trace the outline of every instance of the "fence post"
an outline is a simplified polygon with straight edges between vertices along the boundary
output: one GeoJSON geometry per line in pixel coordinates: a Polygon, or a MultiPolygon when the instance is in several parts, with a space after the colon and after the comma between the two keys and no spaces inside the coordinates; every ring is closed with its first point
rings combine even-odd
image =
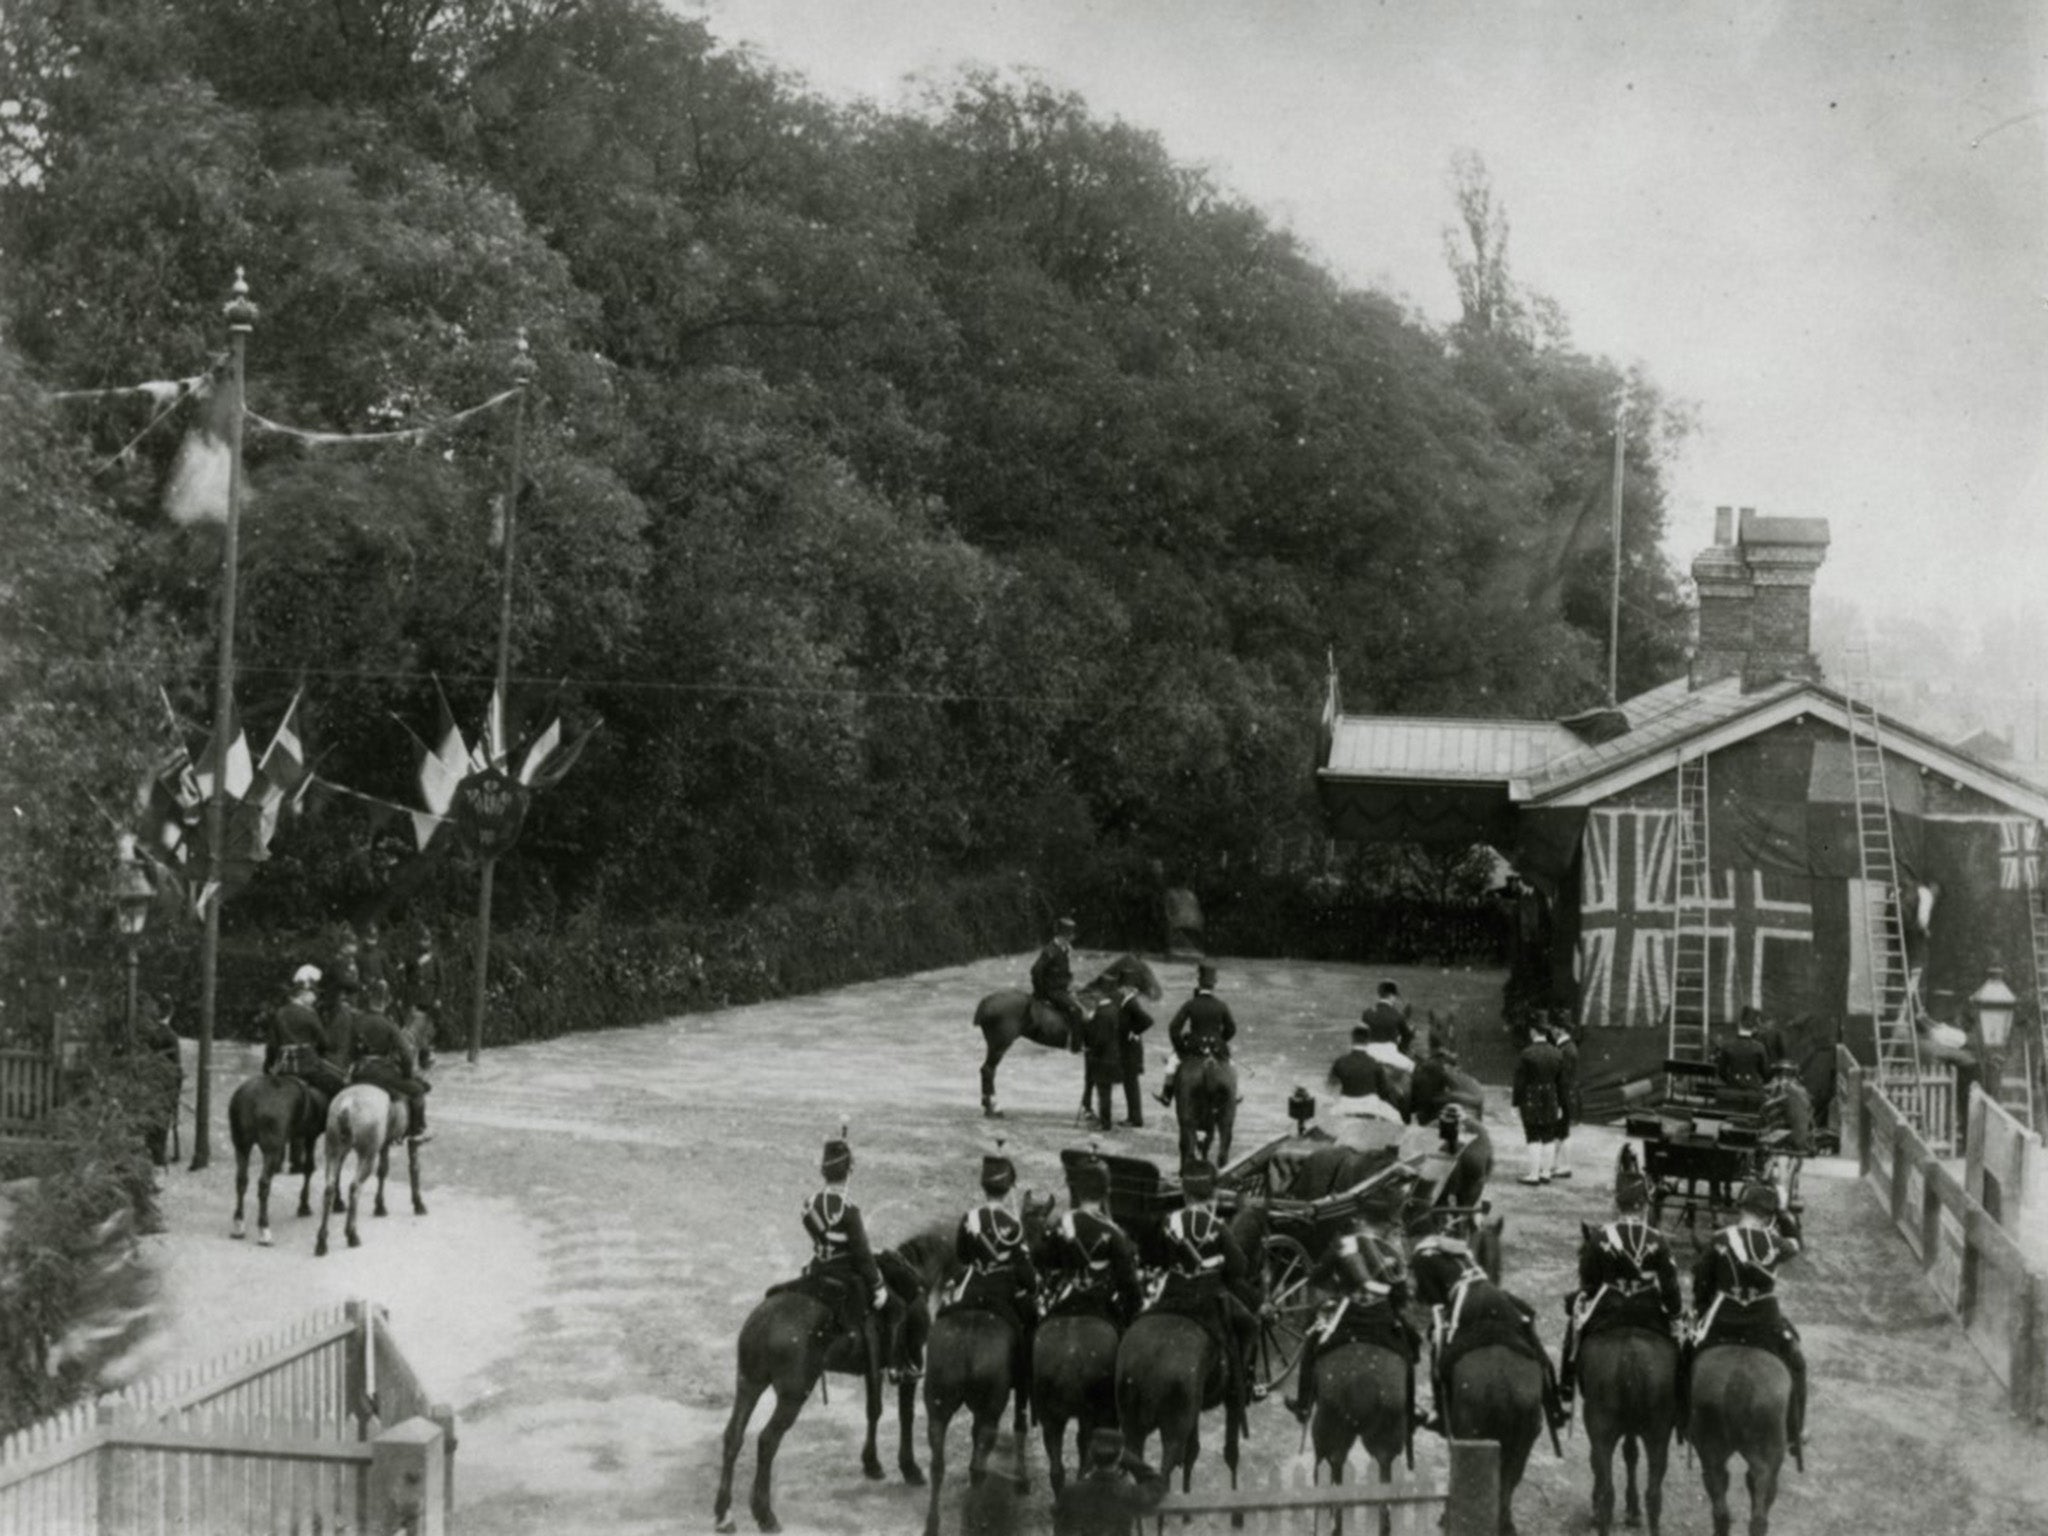
{"type": "Polygon", "coordinates": [[[369,1495],[370,1523],[367,1530],[381,1535],[402,1530],[410,1536],[446,1536],[443,1445],[441,1427],[425,1417],[414,1417],[379,1434],[372,1442],[369,1495]]]}
{"type": "Polygon", "coordinates": [[[373,1406],[369,1399],[370,1383],[369,1340],[366,1324],[370,1303],[362,1300],[351,1300],[344,1303],[345,1312],[353,1327],[346,1354],[346,1393],[347,1411],[357,1420],[357,1439],[368,1439],[373,1406]]]}
{"type": "Polygon", "coordinates": [[[1906,1194],[1911,1168],[1908,1146],[1912,1133],[1910,1125],[1904,1115],[1900,1114],[1894,1120],[1892,1128],[1892,1165],[1889,1198],[1889,1214],[1894,1227],[1902,1231],[1905,1227],[1906,1194]]]}
{"type": "Polygon", "coordinates": [[[1449,1446],[1449,1465],[1444,1536],[1497,1536],[1500,1498],[1500,1452],[1497,1442],[1452,1440],[1449,1446]]]}
{"type": "Polygon", "coordinates": [[[444,1505],[448,1522],[452,1528],[456,1498],[455,1463],[457,1446],[456,1421],[453,1408],[445,1404],[435,1404],[430,1408],[428,1416],[443,1432],[444,1470],[444,1505]]]}
{"type": "Polygon", "coordinates": [[[111,1404],[102,1401],[95,1408],[96,1431],[100,1443],[94,1455],[96,1485],[94,1514],[97,1531],[113,1531],[125,1528],[123,1519],[117,1518],[116,1503],[115,1448],[107,1442],[109,1433],[117,1421],[116,1408],[111,1404]]]}

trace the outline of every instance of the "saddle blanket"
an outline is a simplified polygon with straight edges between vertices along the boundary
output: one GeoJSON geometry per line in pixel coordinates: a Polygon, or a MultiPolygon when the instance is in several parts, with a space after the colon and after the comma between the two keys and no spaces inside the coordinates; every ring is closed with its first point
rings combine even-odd
{"type": "Polygon", "coordinates": [[[1220,1353],[1228,1357],[1231,1341],[1224,1319],[1224,1302],[1215,1282],[1196,1280],[1176,1274],[1169,1274],[1144,1308],[1145,1312],[1183,1316],[1202,1325],[1220,1353]]]}
{"type": "Polygon", "coordinates": [[[1435,1344],[1438,1371],[1447,1377],[1456,1362],[1477,1349],[1498,1345],[1543,1364],[1548,1359],[1524,1322],[1522,1311],[1510,1294],[1482,1282],[1476,1282],[1466,1289],[1462,1304],[1450,1318],[1439,1311],[1435,1344]]]}
{"type": "Polygon", "coordinates": [[[1043,1318],[1048,1320],[1055,1317],[1085,1317],[1098,1318],[1121,1330],[1125,1320],[1118,1305],[1113,1288],[1105,1286],[1086,1286],[1058,1290],[1052,1293],[1042,1311],[1043,1318]]]}
{"type": "Polygon", "coordinates": [[[1577,1330],[1581,1341],[1601,1333],[1626,1328],[1640,1329],[1675,1338],[1672,1320],[1664,1313],[1660,1298],[1654,1289],[1634,1294],[1628,1294],[1605,1287],[1595,1297],[1582,1301],[1577,1330]]]}
{"type": "Polygon", "coordinates": [[[1027,1330],[1028,1320],[1020,1301],[1016,1281],[1007,1275],[970,1275],[950,1294],[937,1314],[943,1316],[965,1311],[982,1311],[998,1317],[1016,1334],[1021,1335],[1027,1330]]]}
{"type": "Polygon", "coordinates": [[[764,1294],[770,1297],[789,1292],[806,1296],[825,1306],[833,1332],[853,1332],[860,1328],[867,1313],[859,1284],[852,1277],[826,1273],[801,1275],[791,1280],[771,1285],[764,1294]]]}
{"type": "Polygon", "coordinates": [[[1364,1048],[1366,1054],[1383,1065],[1403,1073],[1412,1073],[1417,1063],[1392,1043],[1380,1041],[1368,1044],[1364,1048]]]}
{"type": "Polygon", "coordinates": [[[1349,1344],[1367,1344],[1387,1349],[1413,1364],[1417,1355],[1416,1341],[1404,1326],[1392,1306],[1384,1301],[1365,1303],[1350,1298],[1334,1309],[1315,1325],[1322,1334],[1321,1348],[1326,1350],[1349,1344]]]}
{"type": "Polygon", "coordinates": [[[1717,1297],[1693,1335],[1694,1353],[1719,1345],[1736,1345],[1763,1349],[1788,1360],[1796,1337],[1785,1323],[1775,1295],[1760,1297],[1745,1304],[1728,1297],[1717,1297]]]}

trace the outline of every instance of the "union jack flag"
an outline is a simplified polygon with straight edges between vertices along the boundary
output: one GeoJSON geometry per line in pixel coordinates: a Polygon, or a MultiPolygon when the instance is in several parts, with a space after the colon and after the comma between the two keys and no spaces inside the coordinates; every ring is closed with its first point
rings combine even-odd
{"type": "Polygon", "coordinates": [[[2034,889],[2039,885],[2039,845],[2040,823],[2028,818],[2001,818],[1999,822],[2000,844],[2000,886],[2005,890],[2034,889]]]}

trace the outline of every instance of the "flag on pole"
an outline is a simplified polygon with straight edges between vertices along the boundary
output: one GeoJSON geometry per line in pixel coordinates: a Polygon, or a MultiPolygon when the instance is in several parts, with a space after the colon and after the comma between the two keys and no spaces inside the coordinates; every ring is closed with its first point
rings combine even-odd
{"type": "Polygon", "coordinates": [[[215,758],[222,731],[212,735],[196,769],[196,776],[202,799],[211,799],[217,777],[223,778],[227,797],[232,800],[241,800],[247,795],[253,781],[253,764],[246,737],[241,727],[231,698],[229,702],[224,734],[227,741],[224,772],[215,758]]]}
{"type": "Polygon", "coordinates": [[[179,525],[227,521],[231,466],[230,440],[234,414],[241,406],[229,380],[216,373],[193,391],[193,418],[176,455],[165,484],[163,500],[165,513],[179,525]]]}
{"type": "Polygon", "coordinates": [[[159,690],[165,713],[163,748],[137,797],[142,829],[137,843],[153,860],[182,866],[195,842],[203,816],[204,797],[200,788],[183,729],[166,693],[159,690]]]}
{"type": "Polygon", "coordinates": [[[471,766],[471,753],[437,680],[436,689],[439,715],[436,734],[431,745],[427,747],[418,772],[418,781],[422,800],[428,811],[438,818],[446,815],[453,803],[456,791],[471,766]]]}
{"type": "MultiPolygon", "coordinates": [[[[569,773],[591,739],[604,722],[599,718],[576,736],[564,747],[552,751],[536,764],[530,752],[526,769],[522,769],[521,782],[538,791],[553,788],[569,773]]],[[[550,729],[558,732],[560,723],[558,719],[550,729]]]]}
{"type": "Polygon", "coordinates": [[[295,716],[303,691],[296,692],[256,770],[254,784],[246,802],[255,811],[251,834],[256,859],[266,858],[282,811],[298,805],[310,780],[303,744],[295,728],[295,716]]]}

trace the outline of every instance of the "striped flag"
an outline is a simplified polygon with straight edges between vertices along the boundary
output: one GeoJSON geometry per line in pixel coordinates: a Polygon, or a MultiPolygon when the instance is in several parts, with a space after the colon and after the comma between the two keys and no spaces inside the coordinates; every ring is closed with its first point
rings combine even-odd
{"type": "Polygon", "coordinates": [[[224,733],[217,731],[212,735],[196,769],[196,776],[202,799],[213,797],[216,779],[224,776],[226,796],[238,801],[247,795],[253,781],[254,767],[246,737],[239,723],[233,702],[230,697],[224,733]],[[215,756],[223,733],[227,742],[224,774],[215,756]]]}

